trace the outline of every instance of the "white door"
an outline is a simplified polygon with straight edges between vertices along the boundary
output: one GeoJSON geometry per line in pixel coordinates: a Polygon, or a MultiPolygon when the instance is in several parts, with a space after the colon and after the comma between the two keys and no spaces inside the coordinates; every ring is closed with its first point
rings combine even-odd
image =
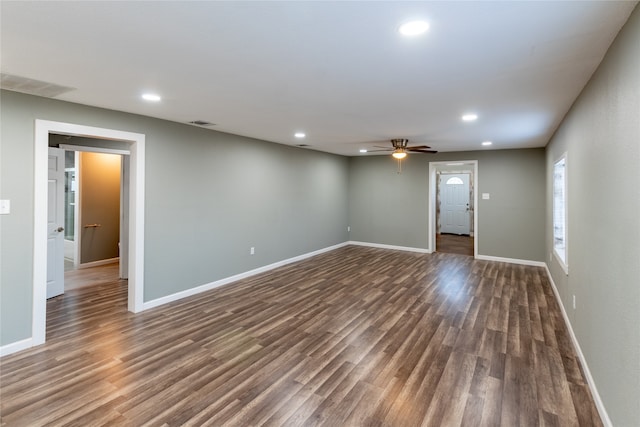
{"type": "Polygon", "coordinates": [[[470,217],[469,194],[470,187],[469,182],[469,174],[441,174],[440,183],[441,207],[441,233],[449,233],[463,235],[470,235],[470,217]]]}
{"type": "Polygon", "coordinates": [[[64,150],[53,148],[49,148],[48,163],[48,202],[47,207],[48,211],[47,228],[47,299],[62,294],[64,291],[64,227],[64,178],[65,157],[64,150]]]}

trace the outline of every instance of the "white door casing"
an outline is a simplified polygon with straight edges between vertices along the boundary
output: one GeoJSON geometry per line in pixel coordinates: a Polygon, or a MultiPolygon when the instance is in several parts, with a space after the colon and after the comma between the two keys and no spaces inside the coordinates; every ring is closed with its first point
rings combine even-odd
{"type": "Polygon", "coordinates": [[[121,181],[120,197],[121,201],[120,206],[120,220],[119,261],[119,273],[121,279],[128,279],[129,241],[129,223],[128,219],[129,213],[129,181],[130,159],[130,155],[122,155],[121,174],[121,181]]]}
{"type": "Polygon", "coordinates": [[[48,148],[48,170],[47,193],[48,200],[47,213],[47,256],[46,299],[61,295],[64,291],[64,197],[65,193],[64,182],[65,155],[63,150],[55,148],[48,148]]]}
{"type": "MultiPolygon", "coordinates": [[[[437,220],[436,219],[437,202],[436,197],[438,183],[438,171],[447,168],[451,167],[451,161],[443,161],[429,162],[429,204],[428,233],[429,251],[433,253],[436,249],[437,220]]],[[[474,257],[478,258],[478,249],[481,231],[478,220],[478,191],[474,189],[480,188],[480,181],[478,165],[478,160],[455,160],[456,163],[465,173],[469,173],[474,190],[471,195],[473,198],[473,206],[471,219],[473,222],[474,244],[474,257]]]]}
{"type": "Polygon", "coordinates": [[[35,147],[33,224],[33,290],[32,335],[26,346],[35,346],[45,342],[46,322],[46,288],[47,236],[47,159],[49,134],[54,133],[102,139],[107,144],[111,141],[125,141],[129,143],[131,159],[130,169],[129,254],[128,309],[134,313],[144,310],[144,249],[145,165],[145,135],[130,132],[36,119],[34,143],[35,147]]]}
{"type": "Polygon", "coordinates": [[[441,232],[463,235],[469,235],[470,233],[469,174],[440,174],[440,184],[441,206],[440,212],[441,224],[441,232]]]}

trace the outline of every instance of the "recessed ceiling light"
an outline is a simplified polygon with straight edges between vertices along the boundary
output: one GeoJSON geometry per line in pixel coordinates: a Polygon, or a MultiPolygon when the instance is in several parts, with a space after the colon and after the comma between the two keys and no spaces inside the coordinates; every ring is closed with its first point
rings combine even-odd
{"type": "Polygon", "coordinates": [[[303,138],[307,135],[306,134],[302,132],[298,132],[293,135],[297,138],[303,138]]]}
{"type": "Polygon", "coordinates": [[[482,142],[483,147],[484,146],[488,146],[492,145],[492,142],[490,141],[486,141],[482,142]]]}
{"type": "Polygon", "coordinates": [[[472,113],[468,113],[463,115],[462,118],[463,121],[473,121],[477,120],[478,117],[477,114],[472,113]]]}
{"type": "Polygon", "coordinates": [[[142,98],[147,101],[155,102],[159,102],[161,99],[161,97],[159,95],[150,93],[146,93],[142,95],[142,98]]]}
{"type": "Polygon", "coordinates": [[[429,24],[424,21],[412,21],[404,24],[400,26],[399,31],[402,35],[407,36],[414,36],[419,35],[425,32],[429,29],[429,24]]]}
{"type": "Polygon", "coordinates": [[[367,149],[360,149],[359,152],[362,153],[366,153],[367,151],[367,149]]]}

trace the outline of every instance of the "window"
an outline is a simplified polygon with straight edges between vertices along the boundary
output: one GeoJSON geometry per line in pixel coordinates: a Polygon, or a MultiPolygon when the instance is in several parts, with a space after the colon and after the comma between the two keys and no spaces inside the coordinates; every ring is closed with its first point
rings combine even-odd
{"type": "Polygon", "coordinates": [[[462,185],[463,183],[463,181],[458,177],[450,177],[446,182],[447,185],[462,185]]]}
{"type": "Polygon", "coordinates": [[[567,161],[565,152],[554,164],[553,175],[553,251],[566,274],[568,274],[567,249],[567,208],[566,204],[567,196],[567,178],[566,169],[567,161]]]}

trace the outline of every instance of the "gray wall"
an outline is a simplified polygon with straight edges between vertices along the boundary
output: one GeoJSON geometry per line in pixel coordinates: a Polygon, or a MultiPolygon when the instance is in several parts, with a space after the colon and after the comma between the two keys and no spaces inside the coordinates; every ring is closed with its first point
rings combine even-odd
{"type": "Polygon", "coordinates": [[[396,162],[388,156],[364,156],[351,159],[349,220],[351,228],[350,240],[417,248],[428,248],[429,182],[429,162],[472,160],[478,160],[478,174],[476,188],[477,194],[490,193],[490,200],[483,200],[478,196],[478,250],[480,255],[539,261],[544,261],[545,245],[544,227],[545,223],[545,159],[544,148],[519,150],[503,150],[439,153],[434,155],[422,154],[410,154],[403,162],[401,175],[396,173],[396,162]]]}
{"type": "Polygon", "coordinates": [[[552,182],[553,163],[562,153],[567,152],[568,194],[568,254],[569,276],[565,275],[555,259],[549,262],[549,267],[594,380],[613,424],[617,426],[637,426],[640,421],[640,147],[640,9],[637,7],[610,48],[602,63],[573,106],[547,148],[547,255],[552,251],[552,182]],[[572,310],[572,295],[576,295],[576,309],[572,310]]]}
{"type": "Polygon", "coordinates": [[[31,337],[32,295],[34,119],[44,119],[146,134],[145,302],[272,263],[347,241],[348,175],[348,158],[265,142],[155,119],[3,91],[1,95],[0,198],[11,200],[11,215],[0,215],[0,346],[31,337]],[[256,247],[256,255],[249,255],[250,246],[256,247]]]}

